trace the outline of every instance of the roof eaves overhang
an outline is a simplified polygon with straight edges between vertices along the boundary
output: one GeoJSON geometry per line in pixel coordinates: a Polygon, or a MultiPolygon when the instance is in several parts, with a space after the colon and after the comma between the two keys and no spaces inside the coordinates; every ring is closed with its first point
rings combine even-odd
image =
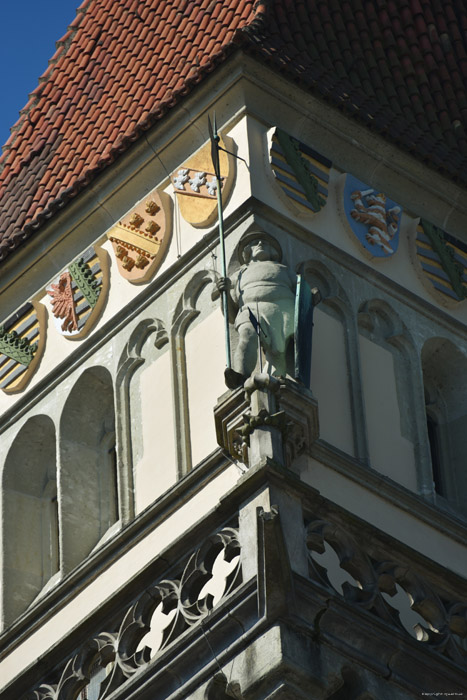
{"type": "Polygon", "coordinates": [[[233,120],[232,110],[243,113],[241,89],[233,100],[230,94],[245,75],[245,56],[237,49],[226,60],[174,106],[159,117],[155,123],[135,139],[126,143],[113,160],[96,172],[73,195],[56,202],[47,216],[37,218],[33,230],[0,263],[0,291],[3,308],[11,289],[13,305],[16,295],[17,283],[21,283],[21,294],[32,295],[38,290],[29,284],[28,274],[34,267],[34,278],[51,279],[75,256],[79,255],[88,244],[87,236],[91,233],[92,240],[97,240],[139,200],[146,185],[149,168],[155,186],[167,181],[171,172],[187,154],[177,154],[177,141],[187,141],[187,130],[190,134],[194,151],[209,139],[207,116],[215,105],[220,125],[233,120]],[[231,97],[224,101],[227,92],[231,97]]]}
{"type": "MultiPolygon", "coordinates": [[[[467,243],[467,205],[466,188],[426,165],[409,153],[331,105],[320,95],[316,95],[286,75],[279,73],[255,55],[238,48],[214,70],[170,108],[160,115],[153,125],[139,132],[137,137],[122,142],[119,152],[97,171],[87,173],[78,189],[51,204],[49,214],[37,218],[25,239],[1,263],[3,290],[46,256],[58,242],[80,227],[89,216],[96,219],[93,230],[104,232],[135,203],[133,187],[123,188],[123,184],[136,180],[134,175],[159,154],[160,149],[166,149],[188,128],[193,128],[196,148],[208,139],[206,115],[216,103],[222,112],[222,98],[241,79],[245,105],[237,107],[263,120],[270,121],[271,110],[263,111],[265,93],[277,101],[277,125],[287,129],[306,142],[317,143],[330,139],[333,151],[339,154],[334,160],[337,167],[358,177],[363,169],[372,173],[372,184],[385,190],[414,216],[427,216],[427,201],[433,223],[452,233],[467,243]],[[288,106],[294,115],[293,128],[289,117],[282,120],[280,115],[288,106]],[[118,203],[109,207],[108,201],[114,197],[117,188],[119,192],[118,203]],[[407,201],[407,182],[411,184],[411,200],[407,201]],[[360,158],[354,158],[357,150],[360,158]]],[[[76,243],[67,253],[78,255],[83,247],[83,240],[76,236],[76,243]]],[[[53,254],[54,268],[62,266],[68,261],[53,254]]],[[[162,171],[159,179],[165,179],[162,171]]]]}

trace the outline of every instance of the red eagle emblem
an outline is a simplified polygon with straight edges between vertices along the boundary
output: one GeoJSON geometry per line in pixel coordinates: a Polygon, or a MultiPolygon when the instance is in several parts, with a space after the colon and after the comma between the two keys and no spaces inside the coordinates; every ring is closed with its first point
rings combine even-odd
{"type": "Polygon", "coordinates": [[[63,323],[61,327],[63,332],[70,332],[78,330],[78,321],[75,308],[75,304],[72,286],[72,278],[70,272],[64,272],[60,277],[58,284],[52,284],[48,293],[52,298],[52,306],[54,315],[60,319],[64,319],[63,323]]]}

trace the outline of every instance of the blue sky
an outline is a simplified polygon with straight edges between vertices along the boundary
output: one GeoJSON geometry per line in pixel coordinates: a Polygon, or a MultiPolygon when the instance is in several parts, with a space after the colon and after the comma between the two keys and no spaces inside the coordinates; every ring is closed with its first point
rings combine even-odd
{"type": "Polygon", "coordinates": [[[55,53],[55,42],[63,36],[76,15],[76,10],[83,0],[0,0],[0,83],[0,146],[4,144],[10,135],[9,128],[19,119],[19,112],[27,102],[29,93],[38,85],[38,78],[47,68],[49,59],[55,53]]]}

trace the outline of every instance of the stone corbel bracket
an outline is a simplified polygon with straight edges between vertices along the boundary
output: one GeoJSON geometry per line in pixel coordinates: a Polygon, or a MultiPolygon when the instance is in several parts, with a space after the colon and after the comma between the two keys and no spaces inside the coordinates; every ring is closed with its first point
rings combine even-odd
{"type": "Polygon", "coordinates": [[[302,454],[310,454],[311,446],[319,437],[319,422],[318,403],[312,392],[294,381],[286,379],[281,381],[279,400],[280,409],[286,414],[287,420],[284,445],[286,467],[290,468],[293,461],[302,454]]]}
{"type": "Polygon", "coordinates": [[[292,463],[299,455],[310,452],[311,446],[319,437],[318,403],[312,393],[293,380],[280,378],[279,392],[275,392],[276,410],[270,413],[264,410],[256,414],[252,409],[252,392],[241,388],[223,395],[219,400],[214,410],[215,421],[218,444],[235,459],[249,466],[249,452],[250,437],[256,428],[265,425],[278,428],[282,435],[282,455],[277,455],[279,463],[284,460],[286,468],[291,468],[292,463]]]}

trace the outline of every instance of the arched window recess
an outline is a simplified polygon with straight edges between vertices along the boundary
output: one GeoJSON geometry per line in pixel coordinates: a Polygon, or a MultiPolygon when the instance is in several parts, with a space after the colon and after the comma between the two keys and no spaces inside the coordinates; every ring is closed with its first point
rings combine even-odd
{"type": "Polygon", "coordinates": [[[61,545],[62,565],[64,572],[68,572],[83,560],[109,532],[109,528],[119,521],[118,481],[115,438],[114,396],[112,379],[108,370],[102,367],[94,367],[85,370],[74,385],[65,404],[60,421],[60,483],[61,489],[59,505],[61,527],[61,545]]]}
{"type": "Polygon", "coordinates": [[[450,340],[438,337],[429,339],[423,347],[421,357],[425,395],[426,439],[429,450],[434,500],[440,507],[467,515],[467,477],[466,472],[467,436],[467,396],[465,390],[467,383],[467,356],[450,340]]]}
{"type": "Polygon", "coordinates": [[[3,619],[6,625],[11,623],[37,599],[53,586],[60,576],[59,522],[57,497],[56,448],[55,425],[48,416],[38,415],[28,419],[19,431],[8,452],[3,469],[2,488],[2,502],[3,520],[2,539],[3,619]]]}

